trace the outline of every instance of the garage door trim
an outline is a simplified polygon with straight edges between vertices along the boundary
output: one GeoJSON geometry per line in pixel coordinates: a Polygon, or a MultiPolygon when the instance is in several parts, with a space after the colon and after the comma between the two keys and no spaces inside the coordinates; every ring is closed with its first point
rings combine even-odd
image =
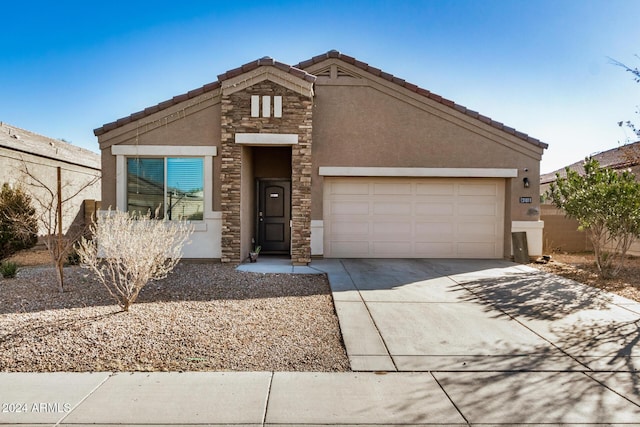
{"type": "Polygon", "coordinates": [[[518,170],[506,168],[423,168],[401,167],[343,167],[325,166],[319,168],[319,176],[337,177],[339,176],[350,177],[439,177],[464,178],[513,178],[518,176],[518,170]]]}

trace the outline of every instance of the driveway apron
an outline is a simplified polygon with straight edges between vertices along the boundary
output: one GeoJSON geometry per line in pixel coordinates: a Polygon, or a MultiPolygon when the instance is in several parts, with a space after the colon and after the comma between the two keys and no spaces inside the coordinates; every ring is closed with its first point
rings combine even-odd
{"type": "Polygon", "coordinates": [[[530,267],[501,260],[478,260],[342,259],[343,272],[330,274],[334,299],[352,369],[356,371],[383,371],[430,372],[468,421],[472,423],[518,422],[554,423],[640,422],[640,382],[637,371],[640,365],[640,311],[638,303],[530,267]]]}

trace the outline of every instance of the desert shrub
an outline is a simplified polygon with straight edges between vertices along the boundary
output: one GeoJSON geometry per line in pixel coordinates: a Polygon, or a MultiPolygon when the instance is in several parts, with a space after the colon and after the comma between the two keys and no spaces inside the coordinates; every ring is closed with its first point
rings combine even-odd
{"type": "Polygon", "coordinates": [[[586,231],[594,248],[596,265],[602,277],[608,278],[615,277],[623,266],[627,252],[634,240],[640,236],[640,184],[628,169],[620,172],[608,167],[601,167],[598,161],[592,158],[587,158],[584,163],[584,175],[566,167],[566,178],[556,174],[556,180],[550,187],[548,195],[552,203],[557,207],[564,210],[567,216],[577,220],[581,229],[586,231]]]}
{"type": "Polygon", "coordinates": [[[108,214],[98,219],[90,228],[92,236],[88,239],[83,237],[75,247],[82,265],[92,271],[124,311],[128,311],[131,304],[133,304],[142,288],[150,281],[165,278],[172,270],[182,257],[182,249],[192,232],[192,228],[184,222],[152,219],[149,214],[142,216],[110,210],[108,214]]]}
{"type": "Polygon", "coordinates": [[[13,189],[5,182],[0,191],[0,259],[3,259],[20,250],[31,248],[37,243],[37,237],[38,227],[35,209],[32,205],[31,197],[20,188],[13,189]]]}
{"type": "Polygon", "coordinates": [[[15,278],[16,275],[18,270],[18,267],[16,263],[9,261],[5,261],[1,263],[0,264],[0,274],[4,278],[15,278]]]}
{"type": "Polygon", "coordinates": [[[80,257],[76,249],[75,248],[68,253],[67,258],[66,265],[76,266],[80,264],[80,257]]]}

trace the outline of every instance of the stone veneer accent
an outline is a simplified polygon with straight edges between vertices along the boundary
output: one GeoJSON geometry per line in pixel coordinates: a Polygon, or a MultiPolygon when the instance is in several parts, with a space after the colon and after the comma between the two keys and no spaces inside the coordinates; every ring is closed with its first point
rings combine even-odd
{"type": "Polygon", "coordinates": [[[241,176],[242,147],[235,143],[235,133],[257,133],[298,134],[298,144],[292,146],[292,206],[291,257],[293,265],[307,265],[311,259],[311,182],[312,164],[311,160],[312,138],[312,113],[313,101],[310,97],[302,95],[268,80],[264,80],[243,90],[228,95],[223,93],[221,101],[221,167],[222,251],[221,262],[240,262],[247,254],[241,254],[241,245],[242,237],[240,209],[241,201],[241,176]],[[281,118],[251,117],[251,95],[283,96],[283,113],[281,118]]]}

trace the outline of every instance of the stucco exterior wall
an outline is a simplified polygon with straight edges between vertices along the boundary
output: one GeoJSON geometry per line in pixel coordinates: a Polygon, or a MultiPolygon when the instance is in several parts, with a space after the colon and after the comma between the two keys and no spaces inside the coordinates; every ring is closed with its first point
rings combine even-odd
{"type": "MultiPolygon", "coordinates": [[[[71,164],[58,160],[45,158],[26,153],[18,153],[0,146],[0,185],[7,183],[13,187],[20,186],[32,196],[45,202],[49,201],[51,196],[45,191],[31,184],[36,184],[22,172],[26,166],[31,174],[44,183],[49,188],[56,191],[57,187],[57,167],[61,167],[62,187],[63,200],[82,189],[79,194],[63,205],[63,233],[65,233],[74,222],[84,222],[83,200],[88,199],[100,200],[100,170],[71,164]],[[81,188],[92,182],[92,184],[83,189],[81,188]]],[[[44,212],[34,200],[33,205],[39,213],[44,212]]],[[[39,234],[44,236],[46,228],[40,227],[39,234]]]]}
{"type": "MultiPolygon", "coordinates": [[[[98,140],[100,145],[103,170],[102,205],[104,209],[110,206],[116,207],[116,158],[111,152],[111,145],[149,145],[172,146],[211,146],[220,147],[220,97],[218,91],[212,95],[207,94],[151,115],[137,122],[131,123],[99,136],[98,140]]],[[[213,197],[213,211],[220,211],[220,197],[219,184],[216,179],[220,172],[220,156],[214,156],[213,161],[214,186],[213,197]]]]}
{"type": "Polygon", "coordinates": [[[527,146],[526,142],[503,137],[481,128],[473,128],[466,118],[445,115],[428,106],[419,105],[409,96],[401,98],[391,96],[363,82],[359,85],[317,84],[314,106],[313,190],[312,219],[322,219],[322,179],[318,174],[317,168],[323,166],[367,166],[457,168],[518,168],[518,177],[511,180],[510,220],[537,220],[539,216],[539,162],[542,150],[527,146]],[[524,205],[519,203],[519,197],[532,197],[532,203],[524,205]],[[522,180],[527,175],[531,186],[525,189],[522,180]]]}
{"type": "Polygon", "coordinates": [[[545,223],[544,233],[543,234],[545,253],[560,252],[578,252],[591,251],[593,248],[585,232],[583,231],[578,231],[579,224],[575,219],[567,218],[563,210],[558,209],[554,206],[550,205],[542,205],[542,219],[545,223]]]}

